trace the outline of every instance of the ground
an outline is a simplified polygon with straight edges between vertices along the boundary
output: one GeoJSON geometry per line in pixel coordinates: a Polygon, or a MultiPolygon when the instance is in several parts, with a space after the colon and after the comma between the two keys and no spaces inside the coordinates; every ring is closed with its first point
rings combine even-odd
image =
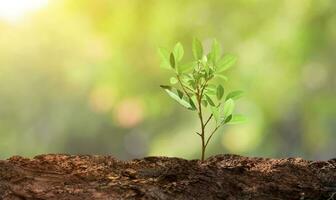
{"type": "Polygon", "coordinates": [[[307,161],[299,158],[274,159],[245,157],[234,155],[220,155],[211,157],[202,162],[198,160],[187,160],[179,158],[155,157],[149,157],[127,161],[121,161],[109,156],[94,156],[88,155],[78,156],[58,154],[39,155],[31,159],[16,156],[0,162],[0,199],[8,200],[53,199],[65,199],[69,200],[76,199],[172,199],[206,199],[243,200],[247,199],[260,200],[309,200],[319,200],[336,199],[336,158],[328,161],[307,161]]]}

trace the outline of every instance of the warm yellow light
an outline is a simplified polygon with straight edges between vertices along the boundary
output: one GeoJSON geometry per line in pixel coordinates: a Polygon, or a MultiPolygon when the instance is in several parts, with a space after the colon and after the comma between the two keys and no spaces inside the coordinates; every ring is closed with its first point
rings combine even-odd
{"type": "Polygon", "coordinates": [[[41,8],[47,4],[49,0],[0,0],[0,20],[5,20],[11,22],[16,22],[26,14],[41,8]]]}

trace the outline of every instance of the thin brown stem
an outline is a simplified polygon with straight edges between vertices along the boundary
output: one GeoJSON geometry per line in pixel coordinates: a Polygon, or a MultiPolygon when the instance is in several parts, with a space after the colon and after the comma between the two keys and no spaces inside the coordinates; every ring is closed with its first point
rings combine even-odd
{"type": "MultiPolygon", "coordinates": [[[[213,134],[213,132],[210,136],[206,142],[205,140],[206,138],[205,133],[205,129],[207,125],[213,116],[213,114],[211,114],[204,124],[204,122],[202,110],[202,104],[201,104],[204,91],[206,89],[208,82],[211,79],[207,79],[203,84],[198,85],[195,92],[194,93],[196,97],[198,110],[198,114],[201,126],[201,133],[197,132],[196,132],[201,138],[202,147],[201,152],[201,161],[204,161],[205,157],[205,153],[207,145],[209,141],[213,134]]],[[[186,89],[183,86],[182,81],[181,81],[179,76],[178,75],[178,80],[180,83],[182,88],[186,93],[186,89]]],[[[218,128],[216,128],[215,132],[218,128]]]]}
{"type": "Polygon", "coordinates": [[[201,132],[200,134],[202,146],[201,153],[201,160],[204,161],[205,155],[205,128],[204,124],[202,111],[201,98],[202,96],[200,95],[200,91],[198,88],[196,94],[198,106],[198,115],[200,120],[201,126],[201,132]]]}
{"type": "MultiPolygon", "coordinates": [[[[206,127],[207,125],[212,118],[213,116],[213,114],[211,114],[207,120],[205,124],[206,127]]],[[[221,103],[219,103],[216,107],[218,107],[216,108],[220,107],[221,103]]]]}
{"type": "Polygon", "coordinates": [[[204,125],[206,127],[210,120],[212,119],[213,115],[212,113],[207,120],[204,125]]]}

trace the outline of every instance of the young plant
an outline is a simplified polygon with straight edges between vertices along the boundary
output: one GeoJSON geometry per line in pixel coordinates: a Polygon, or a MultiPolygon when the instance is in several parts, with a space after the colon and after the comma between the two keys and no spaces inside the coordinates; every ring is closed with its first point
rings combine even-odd
{"type": "Polygon", "coordinates": [[[186,64],[181,63],[184,54],[184,50],[181,43],[176,44],[172,52],[169,51],[163,48],[159,48],[159,53],[162,60],[161,67],[171,70],[175,74],[170,79],[171,86],[169,85],[160,85],[166,91],[169,96],[181,105],[188,109],[197,113],[200,123],[200,131],[195,133],[201,137],[201,160],[203,161],[205,157],[205,152],[210,140],[219,128],[226,124],[236,124],[244,121],[246,119],[241,115],[233,114],[235,103],[234,101],[242,96],[242,91],[233,91],[225,95],[224,88],[219,82],[227,81],[229,79],[222,74],[236,63],[236,56],[229,55],[221,56],[221,50],[220,46],[216,40],[213,41],[212,47],[209,53],[205,55],[201,42],[196,38],[193,39],[192,49],[194,60],[186,64]],[[206,134],[207,127],[212,120],[216,126],[206,134]],[[208,109],[208,114],[204,111],[208,109]]]}

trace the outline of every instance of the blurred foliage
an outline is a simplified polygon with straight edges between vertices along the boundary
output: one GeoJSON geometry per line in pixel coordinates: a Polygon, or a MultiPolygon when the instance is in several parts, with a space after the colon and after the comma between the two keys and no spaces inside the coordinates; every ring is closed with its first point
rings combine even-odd
{"type": "MultiPolygon", "coordinates": [[[[290,156],[302,156],[308,159],[324,159],[336,156],[336,58],[335,54],[336,38],[336,5],[333,0],[318,1],[312,0],[283,1],[253,0],[210,0],[206,1],[196,0],[171,1],[165,0],[127,0],[123,1],[109,0],[49,0],[47,5],[23,16],[20,20],[10,21],[0,18],[0,159],[16,154],[28,156],[49,152],[100,154],[111,154],[124,159],[149,155],[161,155],[198,158],[199,141],[194,132],[198,129],[197,118],[166,97],[158,85],[169,78],[169,74],[159,69],[158,46],[172,47],[176,40],[190,47],[194,36],[201,38],[206,48],[210,48],[211,38],[217,38],[224,47],[223,52],[233,52],[239,59],[236,67],[227,74],[230,80],[228,88],[244,88],[246,96],[240,101],[237,109],[249,116],[249,122],[244,125],[232,126],[220,130],[209,146],[208,154],[231,153],[246,155],[279,157],[290,156]]],[[[191,49],[185,49],[187,58],[192,56],[191,49]]],[[[7,1],[0,1],[0,5],[7,1]]]]}

